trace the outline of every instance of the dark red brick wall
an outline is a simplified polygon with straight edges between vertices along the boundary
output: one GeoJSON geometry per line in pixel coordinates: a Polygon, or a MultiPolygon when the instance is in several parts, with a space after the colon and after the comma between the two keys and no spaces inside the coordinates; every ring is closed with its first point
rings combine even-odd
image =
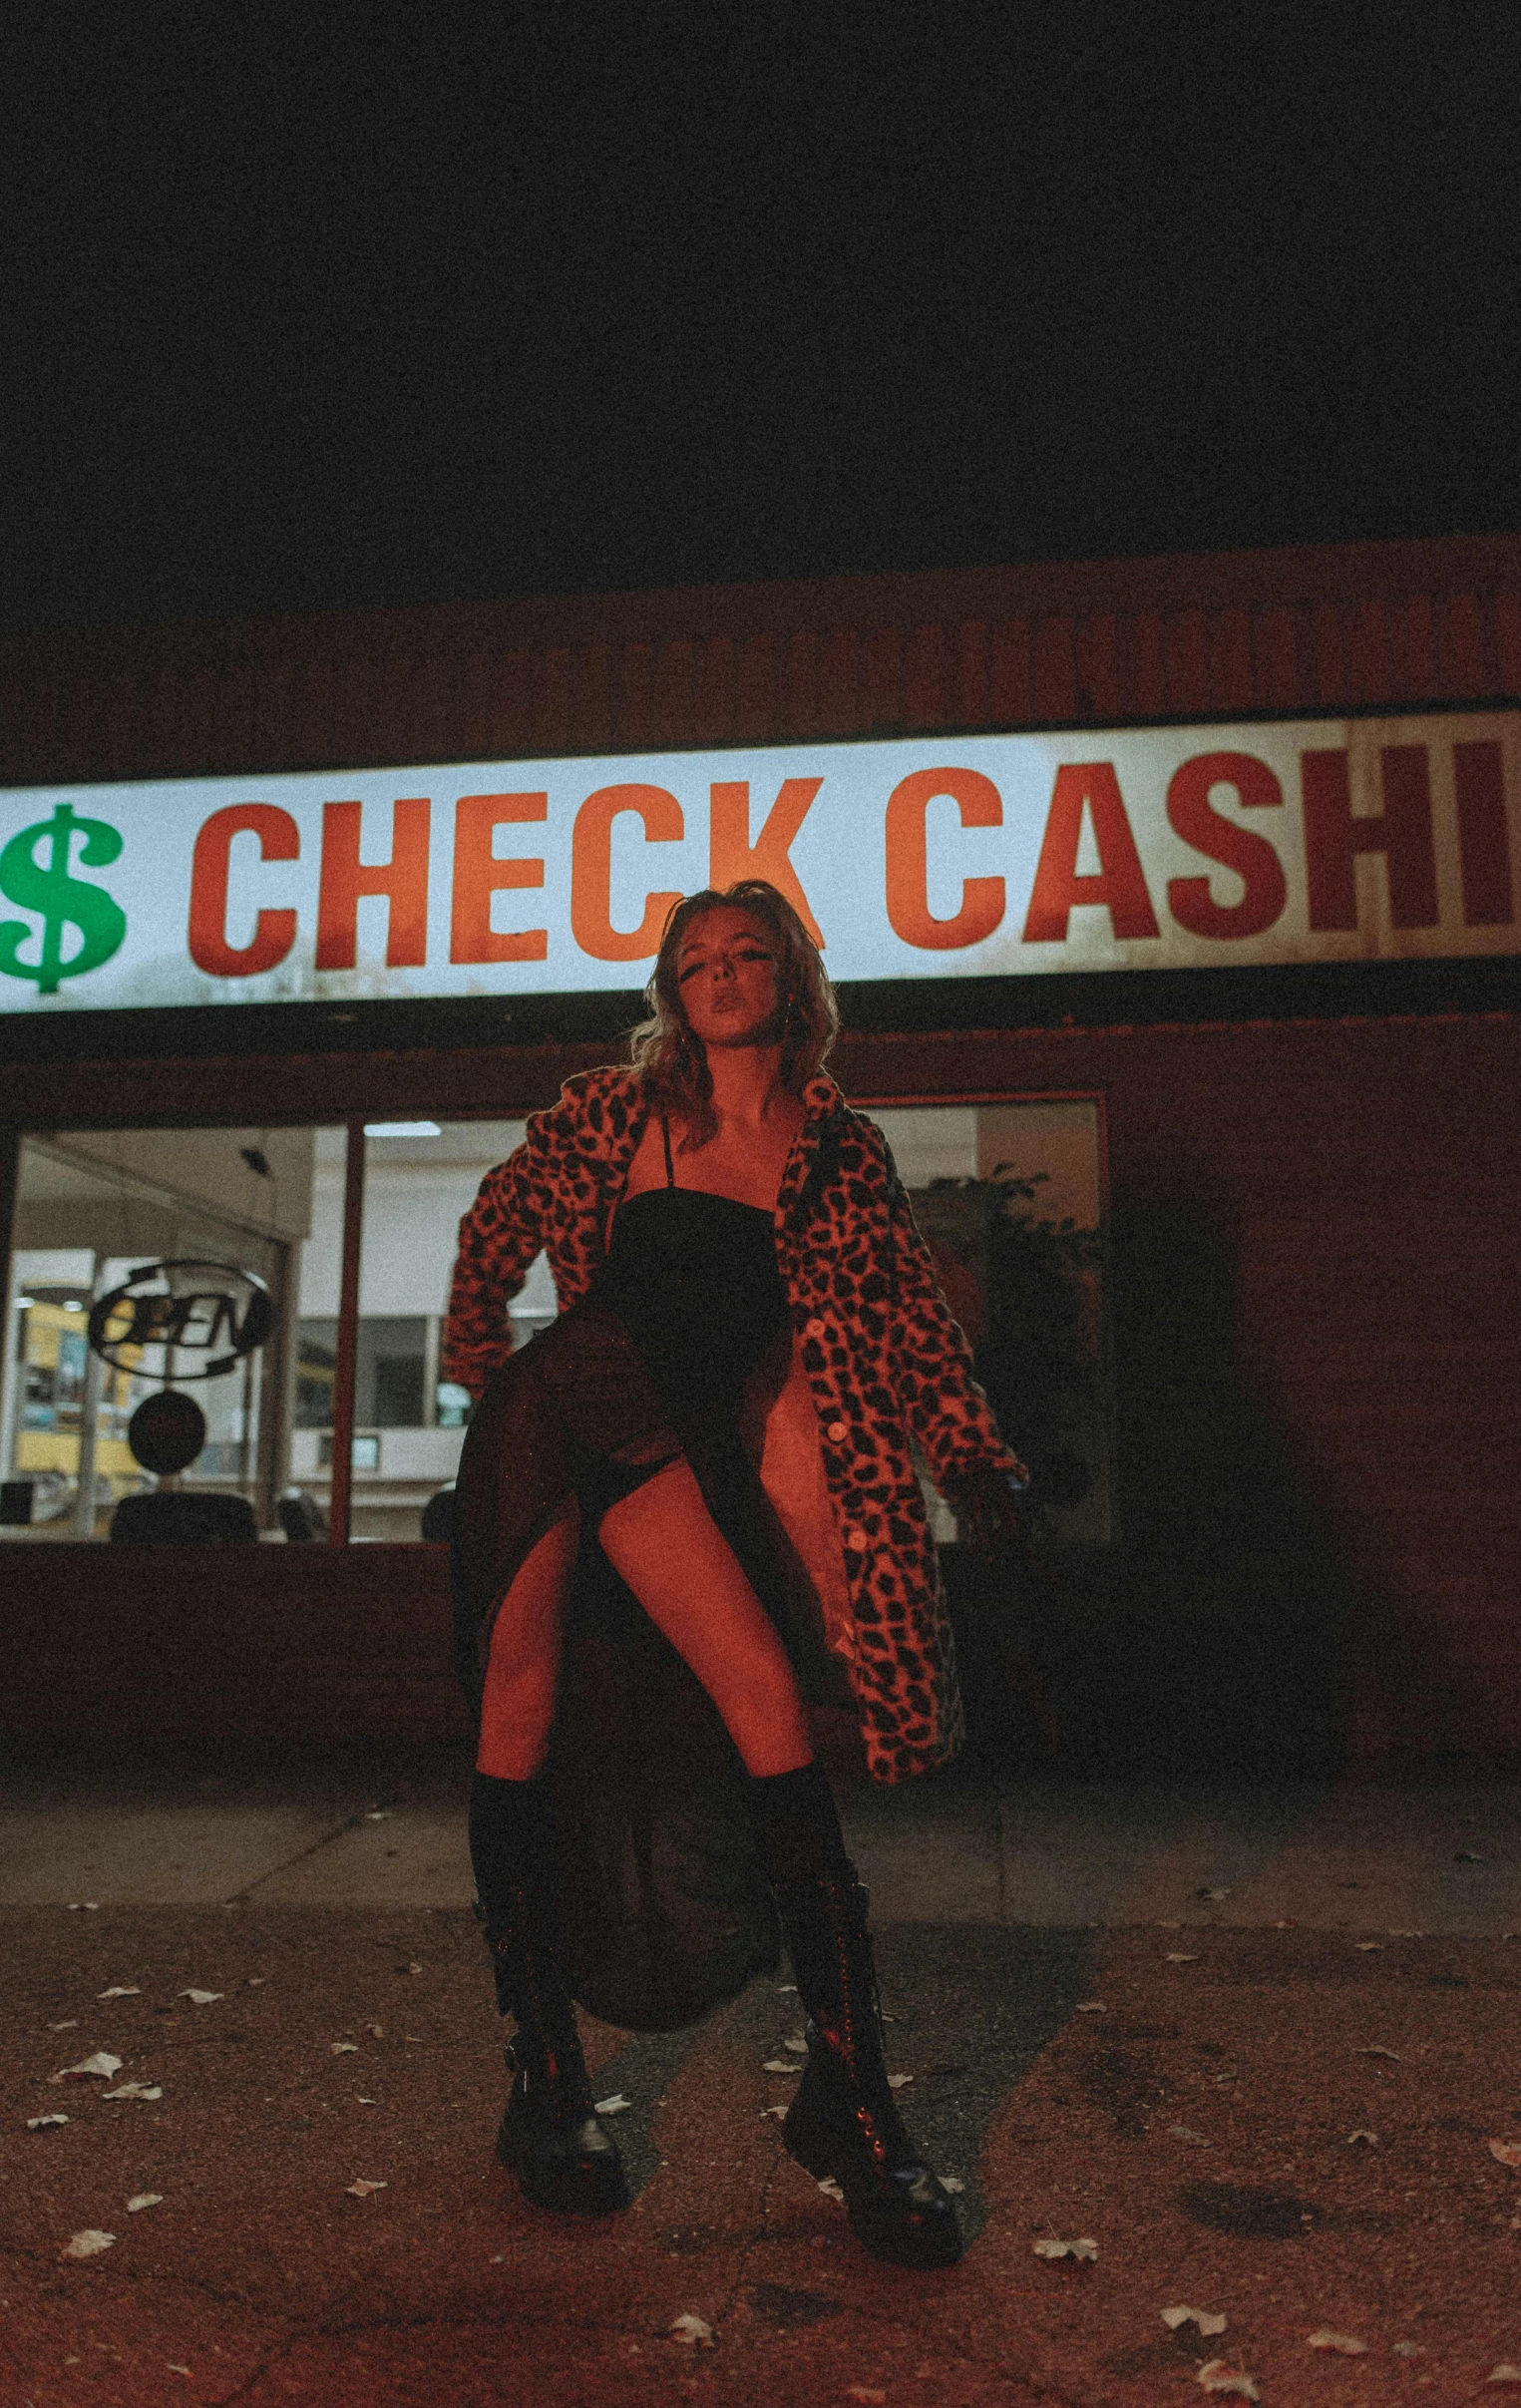
{"type": "Polygon", "coordinates": [[[241,1742],[257,1745],[468,1736],[469,1724],[453,1670],[447,1555],[440,1547],[244,1545],[149,1548],[45,1542],[7,1544],[0,1556],[0,1731],[14,1741],[53,1741],[62,1746],[241,1742]]]}

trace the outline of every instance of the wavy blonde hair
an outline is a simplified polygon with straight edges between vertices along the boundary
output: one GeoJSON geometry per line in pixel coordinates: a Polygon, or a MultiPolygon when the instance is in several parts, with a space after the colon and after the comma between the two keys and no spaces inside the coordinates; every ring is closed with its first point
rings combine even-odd
{"type": "Polygon", "coordinates": [[[707,889],[686,897],[674,906],[665,925],[655,966],[645,994],[649,1016],[631,1032],[632,1066],[655,1106],[681,1119],[692,1149],[708,1143],[718,1132],[704,1047],[690,1030],[678,991],[678,962],[681,945],[694,922],[716,907],[739,908],[761,925],[776,951],[778,984],[777,1033],[781,1043],[781,1082],[798,1097],[826,1060],[838,1030],[839,1018],[831,984],[819,953],[791,902],[769,881],[748,878],[722,891],[707,889]]]}

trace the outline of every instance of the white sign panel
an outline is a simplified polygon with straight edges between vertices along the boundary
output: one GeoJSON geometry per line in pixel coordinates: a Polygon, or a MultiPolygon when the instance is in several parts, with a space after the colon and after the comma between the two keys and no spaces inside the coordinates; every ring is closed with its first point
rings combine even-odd
{"type": "Polygon", "coordinates": [[[1516,919],[1521,713],[923,739],[0,792],[0,1011],[624,990],[646,979],[670,902],[683,893],[753,875],[773,880],[809,919],[837,981],[1008,976],[1503,954],[1519,950],[1516,919]]]}

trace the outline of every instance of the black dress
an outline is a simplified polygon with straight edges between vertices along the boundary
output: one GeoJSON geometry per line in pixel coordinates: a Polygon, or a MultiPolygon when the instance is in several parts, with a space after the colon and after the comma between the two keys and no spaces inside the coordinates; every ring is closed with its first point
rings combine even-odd
{"type": "Polygon", "coordinates": [[[594,1534],[603,1512],[674,1458],[687,1457],[710,1511],[775,1622],[806,1695],[819,1695],[821,1640],[798,1605],[779,1533],[742,1437],[741,1412],[745,1385],[791,1330],[770,1212],[677,1185],[665,1128],[666,1186],[628,1199],[616,1210],[607,1257],[586,1295],[495,1372],[468,1428],[459,1471],[456,1552],[462,1674],[477,1710],[496,1612],[517,1571],[574,1494],[581,1507],[581,1543],[567,1618],[550,1761],[565,1936],[573,1993],[592,2013],[625,2029],[672,2029],[695,2020],[779,1961],[779,1927],[749,1823],[743,1763],[710,1697],[605,1560],[594,1534]]]}

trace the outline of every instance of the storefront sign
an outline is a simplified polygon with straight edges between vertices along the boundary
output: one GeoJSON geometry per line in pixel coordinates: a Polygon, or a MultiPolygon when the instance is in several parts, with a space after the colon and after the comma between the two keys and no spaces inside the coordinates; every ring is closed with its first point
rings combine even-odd
{"type": "Polygon", "coordinates": [[[263,1345],[273,1324],[272,1301],[263,1280],[234,1266],[198,1259],[155,1262],[134,1270],[129,1279],[95,1302],[88,1323],[88,1343],[107,1363],[142,1375],[182,1383],[216,1378],[263,1345]]]}
{"type": "Polygon", "coordinates": [[[784,889],[823,943],[835,979],[854,981],[1492,955],[1521,951],[1516,916],[1521,840],[1521,713],[925,739],[0,793],[0,1011],[621,989],[643,984],[670,904],[683,892],[760,875],[784,889]]]}

